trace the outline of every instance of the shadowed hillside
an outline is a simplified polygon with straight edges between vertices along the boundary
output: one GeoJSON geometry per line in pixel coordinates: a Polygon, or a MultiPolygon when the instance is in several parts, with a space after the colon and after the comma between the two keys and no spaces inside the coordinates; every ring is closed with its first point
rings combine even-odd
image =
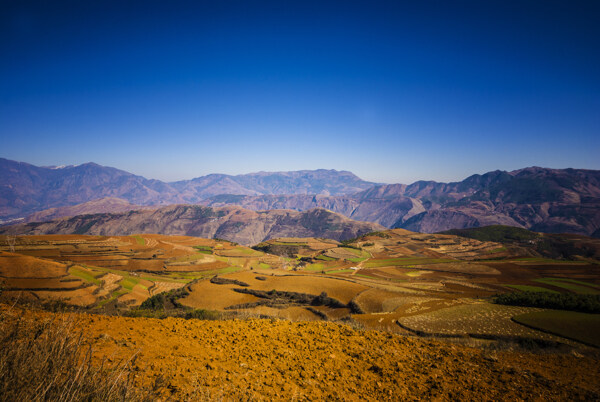
{"type": "Polygon", "coordinates": [[[128,212],[112,214],[92,214],[60,219],[48,222],[17,225],[0,228],[0,233],[11,234],[81,234],[104,235],[125,235],[139,233],[155,233],[171,235],[185,235],[209,238],[217,237],[243,244],[254,244],[273,237],[324,237],[339,240],[348,239],[371,231],[384,229],[379,224],[356,221],[323,209],[314,209],[302,212],[287,210],[251,211],[236,207],[214,208],[192,205],[176,205],[153,210],[133,210],[128,212]]]}

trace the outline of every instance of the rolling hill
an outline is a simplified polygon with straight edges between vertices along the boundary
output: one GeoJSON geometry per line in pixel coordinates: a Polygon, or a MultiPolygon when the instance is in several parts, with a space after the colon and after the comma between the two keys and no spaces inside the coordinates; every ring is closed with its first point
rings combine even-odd
{"type": "Polygon", "coordinates": [[[385,229],[380,224],[365,222],[358,222],[324,209],[314,209],[302,212],[287,210],[253,211],[234,206],[219,208],[215,208],[192,205],[174,205],[151,210],[132,210],[120,213],[89,214],[43,222],[7,226],[0,228],[0,234],[79,234],[102,235],[125,235],[141,233],[154,233],[170,235],[184,235],[208,238],[221,238],[243,244],[254,244],[275,237],[323,237],[338,240],[345,240],[365,233],[385,229]]]}

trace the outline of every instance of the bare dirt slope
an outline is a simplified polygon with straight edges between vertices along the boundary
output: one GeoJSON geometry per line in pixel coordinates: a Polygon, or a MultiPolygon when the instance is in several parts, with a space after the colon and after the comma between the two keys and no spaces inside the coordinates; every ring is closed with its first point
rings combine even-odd
{"type": "MultiPolygon", "coordinates": [[[[197,399],[312,400],[405,400],[410,399],[467,400],[592,400],[600,398],[600,367],[595,359],[571,355],[536,355],[524,353],[486,351],[373,331],[357,331],[346,326],[330,323],[293,323],[288,321],[256,320],[212,321],[110,317],[82,314],[77,316],[77,326],[94,345],[96,362],[103,356],[109,356],[109,363],[137,355],[134,368],[138,387],[156,385],[166,398],[185,399],[187,395],[197,399]]],[[[50,320],[51,313],[2,309],[3,323],[10,316],[27,315],[50,320]]]]}

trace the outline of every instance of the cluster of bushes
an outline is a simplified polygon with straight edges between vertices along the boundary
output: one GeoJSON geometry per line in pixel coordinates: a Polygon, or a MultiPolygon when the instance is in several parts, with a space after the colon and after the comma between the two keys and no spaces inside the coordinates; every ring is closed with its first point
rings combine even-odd
{"type": "Polygon", "coordinates": [[[328,306],[334,308],[343,308],[348,306],[335,299],[328,296],[326,292],[323,292],[318,296],[303,293],[284,291],[278,291],[274,289],[269,291],[265,291],[241,288],[232,289],[239,293],[251,294],[262,299],[266,299],[268,302],[259,303],[256,305],[268,305],[273,306],[279,304],[293,304],[319,306],[328,306]]]}
{"type": "Polygon", "coordinates": [[[361,247],[352,244],[358,240],[358,238],[353,238],[351,239],[345,240],[341,240],[340,242],[343,247],[357,249],[357,250],[361,250],[361,247]]]}
{"type": "Polygon", "coordinates": [[[178,299],[188,296],[190,294],[186,286],[182,288],[175,289],[157,294],[145,300],[140,306],[141,309],[156,310],[174,309],[179,308],[184,308],[184,306],[179,303],[178,299]]]}
{"type": "Polygon", "coordinates": [[[249,287],[249,284],[245,283],[245,282],[233,279],[231,279],[219,277],[215,275],[215,276],[210,279],[210,282],[214,284],[231,284],[245,287],[249,287]]]}
{"type": "Polygon", "coordinates": [[[296,257],[300,250],[300,246],[293,244],[279,244],[261,243],[250,248],[254,249],[254,250],[272,254],[284,257],[292,258],[296,257]]]}
{"type": "Polygon", "coordinates": [[[580,294],[560,293],[538,292],[523,291],[503,294],[495,297],[494,302],[498,304],[532,307],[536,307],[552,309],[576,311],[587,313],[600,313],[600,295],[590,295],[580,294]]]}
{"type": "MultiPolygon", "coordinates": [[[[239,243],[228,240],[216,237],[213,237],[213,240],[221,242],[226,242],[233,246],[237,246],[238,244],[239,243]]],[[[221,212],[223,212],[222,210],[221,212]]]]}
{"type": "MultiPolygon", "coordinates": [[[[339,242],[345,247],[353,247],[350,244],[363,239],[369,236],[375,236],[383,238],[390,238],[390,235],[384,232],[378,231],[373,231],[375,232],[370,232],[357,237],[352,238],[347,240],[343,240],[339,242]]],[[[373,245],[373,243],[365,243],[365,245],[373,245]]],[[[355,247],[352,248],[355,248],[360,249],[360,247],[353,246],[355,247]]]]}

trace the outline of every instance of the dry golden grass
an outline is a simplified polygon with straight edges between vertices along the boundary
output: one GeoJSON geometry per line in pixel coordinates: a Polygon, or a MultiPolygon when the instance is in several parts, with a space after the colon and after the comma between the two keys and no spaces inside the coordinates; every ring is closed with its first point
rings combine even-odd
{"type": "Polygon", "coordinates": [[[359,294],[354,300],[365,313],[370,313],[393,312],[400,306],[419,300],[419,298],[408,296],[402,293],[383,290],[374,288],[375,289],[369,289],[359,294]]]}
{"type": "Polygon", "coordinates": [[[67,276],[67,268],[65,264],[49,260],[13,253],[0,251],[0,276],[8,278],[52,278],[67,276]]]}
{"type": "Polygon", "coordinates": [[[317,296],[322,292],[326,292],[328,296],[338,300],[343,303],[348,303],[360,292],[368,288],[365,286],[348,281],[328,278],[320,276],[300,275],[288,275],[284,276],[267,276],[265,281],[258,281],[250,286],[254,289],[268,291],[274,289],[282,291],[305,293],[317,296]]]}
{"type": "Polygon", "coordinates": [[[91,346],[86,344],[82,333],[78,330],[75,316],[59,316],[47,315],[43,317],[29,316],[23,317],[20,311],[1,306],[2,310],[0,318],[0,401],[43,401],[47,400],[64,401],[105,400],[144,400],[149,394],[143,395],[133,387],[134,374],[131,368],[135,361],[135,354],[129,359],[109,366],[104,363],[93,362],[91,346]]]}
{"type": "Polygon", "coordinates": [[[207,280],[203,280],[191,285],[191,292],[189,296],[179,300],[181,304],[189,307],[213,310],[223,310],[227,307],[234,305],[254,302],[260,299],[256,297],[248,294],[237,293],[232,290],[237,285],[222,285],[214,284],[207,280]]]}
{"type": "Polygon", "coordinates": [[[96,293],[97,286],[91,286],[71,291],[36,291],[35,294],[39,300],[47,300],[64,301],[72,305],[84,307],[93,305],[102,294],[96,293]]]}

